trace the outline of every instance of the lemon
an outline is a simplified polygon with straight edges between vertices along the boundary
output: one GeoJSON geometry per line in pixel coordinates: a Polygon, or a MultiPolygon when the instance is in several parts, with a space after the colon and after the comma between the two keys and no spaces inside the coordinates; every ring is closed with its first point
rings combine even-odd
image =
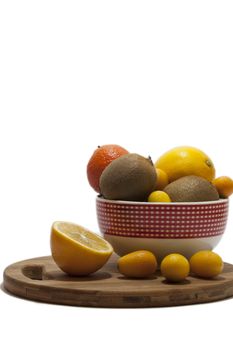
{"type": "Polygon", "coordinates": [[[172,282],[178,282],[182,281],[188,276],[190,269],[189,261],[182,255],[177,253],[173,253],[168,255],[162,260],[160,268],[161,272],[162,275],[168,280],[172,282]]]}
{"type": "Polygon", "coordinates": [[[155,167],[163,170],[167,175],[169,179],[169,183],[181,177],[190,175],[194,175],[202,177],[210,181],[214,180],[215,174],[215,168],[213,163],[209,157],[202,151],[196,148],[187,146],[180,146],[172,149],[162,155],[155,163],[155,167]]]}
{"type": "Polygon", "coordinates": [[[155,191],[151,193],[148,198],[148,202],[171,202],[171,200],[168,194],[163,191],[155,191]]]}
{"type": "Polygon", "coordinates": [[[135,278],[144,278],[148,277],[154,273],[156,273],[155,272],[157,268],[157,262],[156,258],[152,252],[145,250],[138,250],[140,251],[135,251],[125,255],[120,258],[119,259],[117,263],[118,269],[122,274],[128,277],[135,278]]]}
{"type": "Polygon", "coordinates": [[[78,276],[87,275],[96,271],[102,267],[107,261],[113,252],[113,248],[106,240],[94,233],[76,224],[62,221],[57,221],[53,223],[51,230],[50,242],[52,255],[55,262],[63,271],[70,275],[78,276]]]}
{"type": "Polygon", "coordinates": [[[223,266],[223,262],[220,256],[217,254],[211,251],[207,250],[203,250],[196,253],[191,257],[190,262],[191,271],[195,274],[200,277],[207,278],[212,278],[216,276],[222,272],[223,266]]]}

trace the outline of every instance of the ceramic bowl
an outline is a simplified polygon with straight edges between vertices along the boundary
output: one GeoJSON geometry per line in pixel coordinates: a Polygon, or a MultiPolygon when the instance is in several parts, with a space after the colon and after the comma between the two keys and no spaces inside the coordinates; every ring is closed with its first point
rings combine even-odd
{"type": "Polygon", "coordinates": [[[121,256],[133,251],[143,249],[152,251],[156,256],[159,262],[166,254],[175,253],[180,253],[188,258],[196,252],[205,249],[212,250],[222,238],[227,222],[229,201],[226,199],[221,199],[216,201],[202,202],[168,203],[156,203],[108,200],[98,197],[96,201],[97,217],[100,230],[105,239],[112,244],[115,252],[121,256]]]}

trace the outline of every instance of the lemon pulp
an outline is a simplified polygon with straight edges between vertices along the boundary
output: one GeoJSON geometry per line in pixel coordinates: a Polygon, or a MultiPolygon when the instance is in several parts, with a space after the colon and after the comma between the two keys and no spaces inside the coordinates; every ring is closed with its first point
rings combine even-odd
{"type": "Polygon", "coordinates": [[[57,222],[53,225],[59,232],[60,233],[65,235],[74,241],[94,250],[103,251],[107,251],[111,248],[109,243],[99,236],[98,236],[92,232],[86,229],[81,226],[71,223],[63,222],[57,222]]]}
{"type": "Polygon", "coordinates": [[[107,262],[113,251],[112,245],[105,240],[103,238],[79,225],[62,221],[57,221],[52,224],[50,242],[52,255],[54,260],[61,270],[71,275],[78,276],[87,275],[96,271],[102,267],[107,262]]]}

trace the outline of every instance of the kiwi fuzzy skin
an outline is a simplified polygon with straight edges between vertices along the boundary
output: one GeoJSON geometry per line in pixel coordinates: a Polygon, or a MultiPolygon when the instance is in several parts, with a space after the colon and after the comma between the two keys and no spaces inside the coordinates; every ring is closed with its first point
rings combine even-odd
{"type": "Polygon", "coordinates": [[[218,200],[219,196],[218,192],[213,184],[207,180],[203,178],[198,176],[191,175],[189,176],[185,176],[178,179],[172,182],[165,187],[163,191],[167,193],[171,199],[172,202],[196,202],[211,201],[218,200]]]}
{"type": "Polygon", "coordinates": [[[152,162],[150,158],[145,158],[139,155],[134,153],[130,153],[122,156],[116,159],[109,164],[105,169],[102,174],[100,178],[100,187],[102,196],[107,199],[114,200],[141,201],[145,201],[150,193],[154,191],[156,187],[156,181],[157,177],[155,169],[152,162]]]}

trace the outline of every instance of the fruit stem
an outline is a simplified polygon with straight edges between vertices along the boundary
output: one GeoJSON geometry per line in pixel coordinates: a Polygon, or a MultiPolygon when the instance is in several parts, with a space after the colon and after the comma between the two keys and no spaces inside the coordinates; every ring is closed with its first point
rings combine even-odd
{"type": "Polygon", "coordinates": [[[207,158],[206,163],[208,167],[212,167],[212,164],[210,160],[208,159],[207,158]]]}
{"type": "Polygon", "coordinates": [[[152,165],[153,165],[153,162],[151,156],[149,154],[148,158],[152,165]]]}

